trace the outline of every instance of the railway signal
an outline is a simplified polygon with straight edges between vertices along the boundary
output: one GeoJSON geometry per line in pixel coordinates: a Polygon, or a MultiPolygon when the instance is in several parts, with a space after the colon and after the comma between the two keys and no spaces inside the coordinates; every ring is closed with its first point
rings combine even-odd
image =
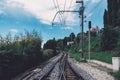
{"type": "Polygon", "coordinates": [[[88,56],[90,61],[90,47],[91,47],[90,44],[91,46],[90,41],[90,33],[91,25],[91,21],[89,21],[88,24],[89,32],[88,37],[89,35],[89,41],[88,39],[89,43],[88,48],[89,46],[88,50],[89,48],[88,52],[89,50],[88,54],[89,54],[88,56]]]}
{"type": "Polygon", "coordinates": [[[88,22],[89,29],[91,29],[91,21],[88,22]]]}

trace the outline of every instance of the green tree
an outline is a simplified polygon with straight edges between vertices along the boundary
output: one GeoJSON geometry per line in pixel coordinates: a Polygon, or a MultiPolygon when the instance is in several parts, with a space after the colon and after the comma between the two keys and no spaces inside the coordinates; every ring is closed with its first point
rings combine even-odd
{"type": "Polygon", "coordinates": [[[71,33],[69,37],[70,37],[70,41],[74,41],[75,37],[75,34],[73,33],[71,33]]]}
{"type": "Polygon", "coordinates": [[[103,19],[104,23],[104,26],[107,26],[108,24],[108,12],[105,8],[104,15],[104,21],[103,19]]]}
{"type": "Polygon", "coordinates": [[[117,31],[111,27],[109,26],[110,27],[105,27],[102,34],[102,39],[101,46],[103,51],[108,50],[112,50],[116,47],[118,39],[119,36],[117,31]]]}
{"type": "Polygon", "coordinates": [[[63,47],[65,48],[67,45],[67,37],[64,37],[63,42],[63,47]]]}
{"type": "Polygon", "coordinates": [[[43,47],[45,51],[45,49],[51,49],[55,52],[53,53],[56,54],[56,46],[57,46],[55,38],[51,40],[49,40],[45,43],[43,47]]]}
{"type": "Polygon", "coordinates": [[[59,50],[63,50],[63,39],[59,39],[58,41],[57,39],[57,45],[56,49],[59,50]]]}

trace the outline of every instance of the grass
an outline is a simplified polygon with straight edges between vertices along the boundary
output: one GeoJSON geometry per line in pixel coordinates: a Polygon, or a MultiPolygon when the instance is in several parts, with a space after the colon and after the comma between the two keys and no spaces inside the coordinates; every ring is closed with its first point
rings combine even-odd
{"type": "MultiPolygon", "coordinates": [[[[112,64],[112,56],[115,54],[112,52],[98,52],[96,53],[92,53],[91,55],[91,59],[93,59],[97,60],[111,64],[112,64]]],[[[71,51],[70,54],[71,57],[75,58],[75,60],[80,61],[80,55],[81,57],[80,53],[77,53],[73,51],[71,51]]],[[[88,58],[88,54],[85,54],[86,58],[88,58]]]]}
{"type": "Polygon", "coordinates": [[[91,59],[93,59],[97,60],[111,64],[112,64],[112,56],[115,54],[112,52],[97,52],[99,53],[95,53],[91,54],[91,59]]]}
{"type": "Polygon", "coordinates": [[[79,53],[71,52],[70,53],[70,57],[74,58],[76,61],[80,61],[80,54],[79,53]]]}
{"type": "Polygon", "coordinates": [[[120,80],[120,71],[116,71],[118,72],[111,72],[112,77],[113,76],[118,80],[120,80]]]}

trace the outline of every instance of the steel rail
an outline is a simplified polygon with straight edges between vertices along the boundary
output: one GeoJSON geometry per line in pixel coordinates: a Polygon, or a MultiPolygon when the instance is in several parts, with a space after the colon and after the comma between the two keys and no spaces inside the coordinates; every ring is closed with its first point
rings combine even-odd
{"type": "Polygon", "coordinates": [[[61,73],[59,79],[59,80],[63,80],[64,79],[65,80],[66,80],[65,73],[66,72],[64,72],[67,59],[67,55],[66,53],[63,59],[63,61],[64,62],[60,63],[60,67],[61,73]],[[63,79],[62,79],[62,78],[63,78],[63,79]]]}

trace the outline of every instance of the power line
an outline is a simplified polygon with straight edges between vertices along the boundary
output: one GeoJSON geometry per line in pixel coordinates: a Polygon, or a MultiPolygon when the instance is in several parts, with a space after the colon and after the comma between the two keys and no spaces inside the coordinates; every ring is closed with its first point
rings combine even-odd
{"type": "MultiPolygon", "coordinates": [[[[70,10],[73,0],[71,0],[69,5],[68,10],[70,10]]],[[[64,15],[64,24],[66,24],[66,20],[68,16],[67,14],[65,17],[64,15]]]]}
{"type": "Polygon", "coordinates": [[[88,12],[89,13],[93,12],[95,9],[99,7],[103,0],[102,0],[98,3],[97,3],[95,7],[88,12]]]}
{"type": "Polygon", "coordinates": [[[70,10],[73,0],[71,0],[68,10],[69,8],[70,10]]]}
{"type": "Polygon", "coordinates": [[[56,0],[57,7],[60,12],[60,7],[58,1],[59,0],[56,0]]]}
{"type": "MultiPolygon", "coordinates": [[[[58,0],[56,0],[56,2],[58,10],[59,12],[61,10],[60,7],[58,0]]],[[[64,17],[63,13],[59,13],[61,17],[62,20],[60,21],[63,21],[63,15],[64,17]]]]}
{"type": "MultiPolygon", "coordinates": [[[[66,22],[65,19],[65,14],[63,14],[63,21],[65,23],[63,23],[65,27],[66,22]]],[[[64,9],[62,10],[65,10],[66,6],[66,1],[68,0],[65,0],[64,5],[64,9]]]]}
{"type": "Polygon", "coordinates": [[[64,9],[65,11],[66,5],[66,1],[68,0],[65,0],[64,7],[63,11],[64,9]]]}
{"type": "MultiPolygon", "coordinates": [[[[55,7],[56,11],[58,11],[57,8],[57,4],[56,6],[55,0],[53,0],[53,3],[55,7]]],[[[60,15],[59,13],[59,18],[61,24],[62,22],[61,13],[60,15]]]]}
{"type": "MultiPolygon", "coordinates": [[[[66,23],[66,19],[68,15],[64,16],[66,15],[62,13],[59,13],[59,18],[61,22],[61,25],[65,25],[66,23]]],[[[56,11],[60,11],[61,10],[60,7],[58,0],[53,0],[54,5],[56,9],[56,11]]],[[[63,7],[63,10],[67,9],[66,8],[67,0],[65,0],[63,7]]],[[[71,8],[73,0],[71,0],[68,8],[69,10],[71,8]]]]}

